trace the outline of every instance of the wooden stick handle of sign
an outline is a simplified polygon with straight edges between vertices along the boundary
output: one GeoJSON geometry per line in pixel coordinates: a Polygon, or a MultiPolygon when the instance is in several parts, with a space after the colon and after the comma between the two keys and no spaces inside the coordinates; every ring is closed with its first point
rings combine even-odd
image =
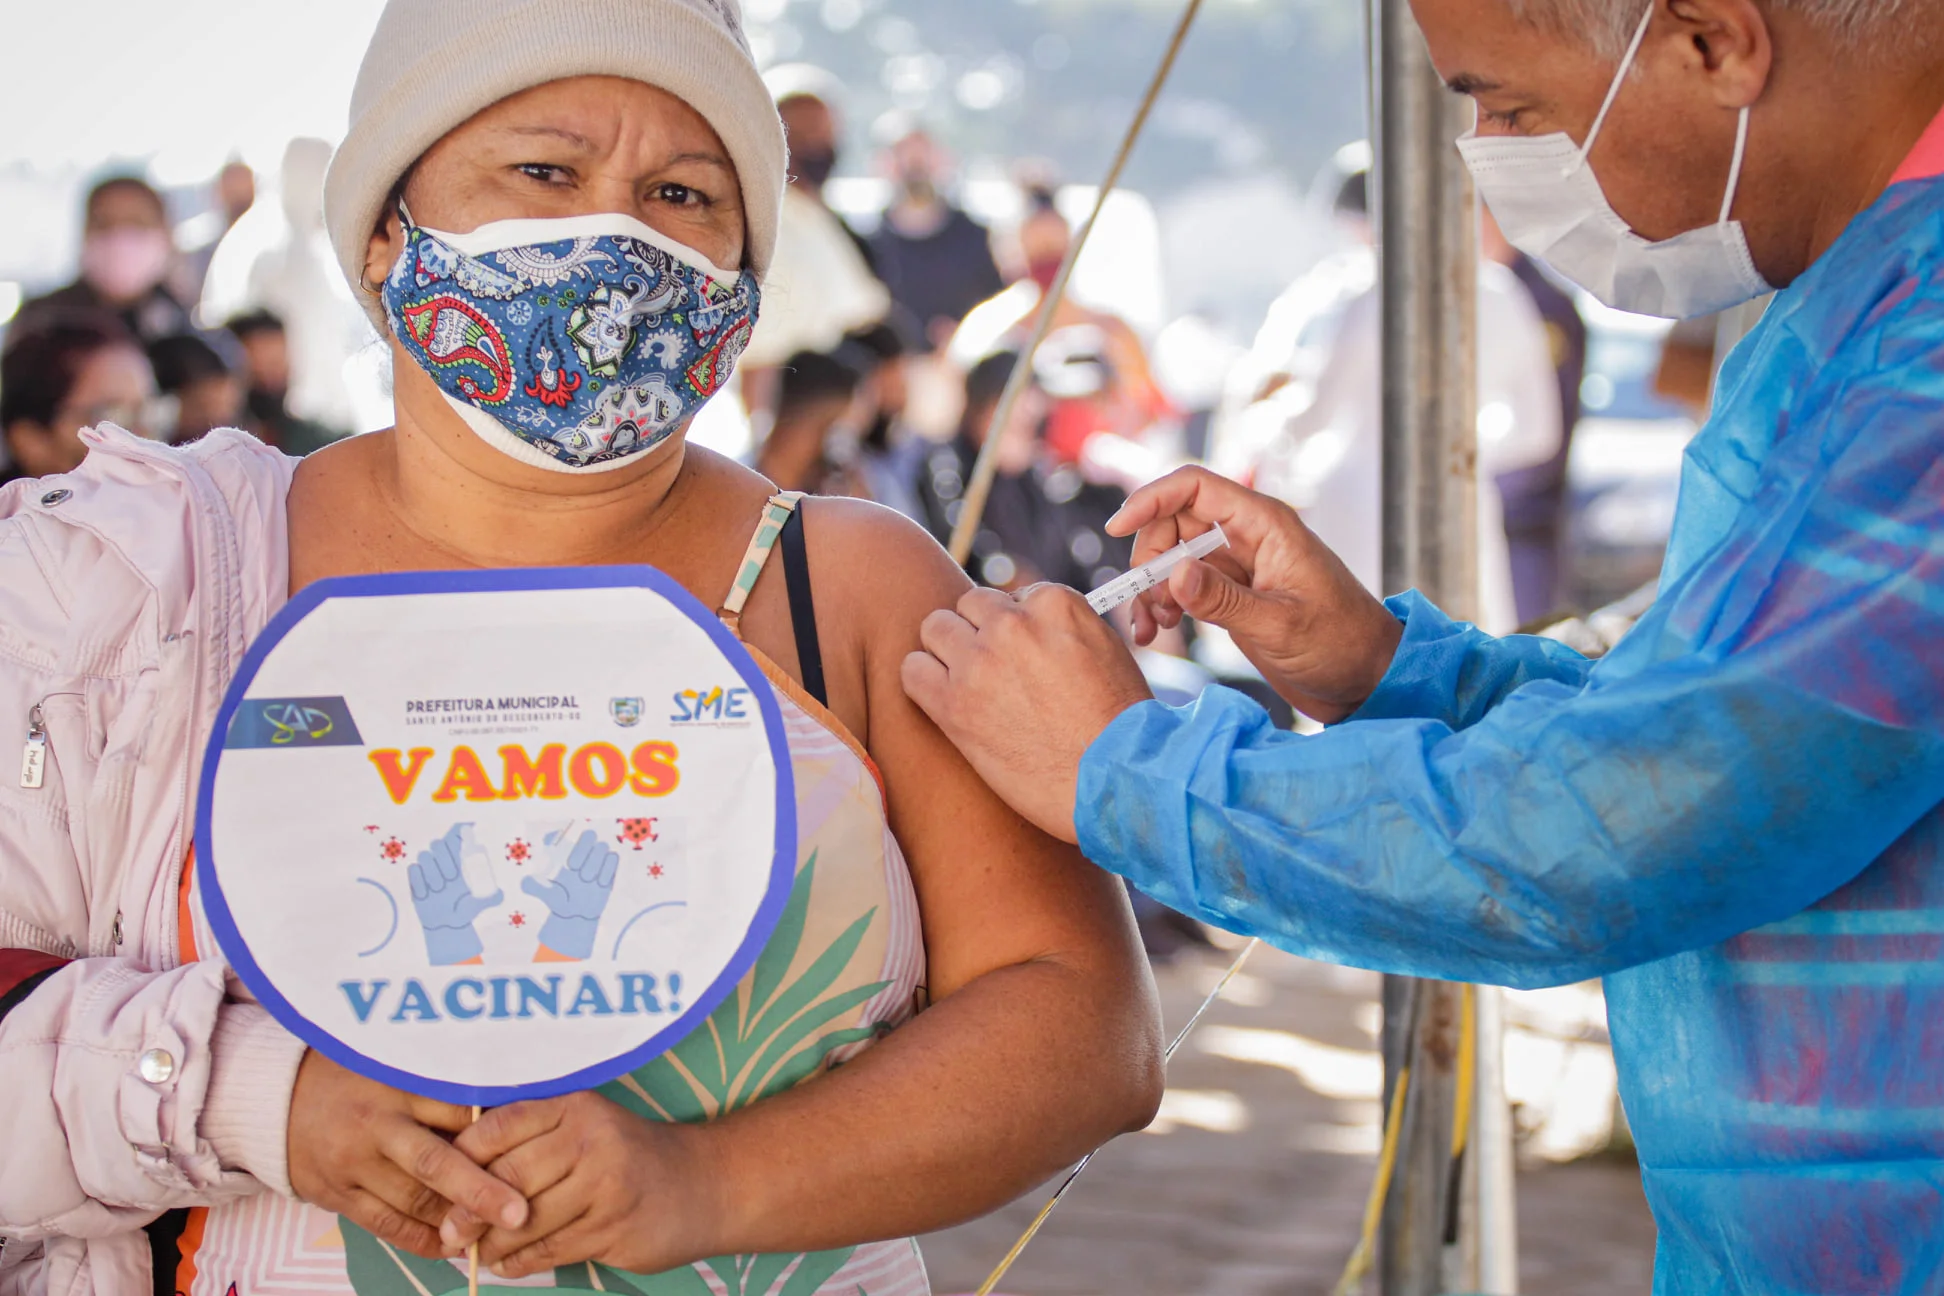
{"type": "Polygon", "coordinates": [[[1130,125],[1109,170],[1098,191],[1090,214],[1075,236],[1055,280],[1039,306],[1033,331],[1004,387],[978,455],[948,547],[953,560],[962,566],[968,561],[997,468],[996,453],[1004,430],[1030,379],[1033,357],[1050,332],[1075,268],[1107,200],[1116,187],[1201,8],[1202,0],[1188,0],[1163,58],[1130,125]]]}
{"type": "MultiPolygon", "coordinates": [[[[468,1296],[478,1296],[479,1243],[475,1241],[468,1247],[468,1296]]],[[[476,1124],[482,1114],[482,1106],[474,1105],[471,1109],[472,1120],[476,1124]]]]}
{"type": "MultiPolygon", "coordinates": [[[[991,1296],[995,1287],[1006,1275],[1099,1151],[1095,1149],[1080,1161],[1038,1213],[1021,1236],[977,1290],[976,1296],[991,1296]]],[[[1233,962],[1165,1050],[1163,1060],[1165,1067],[1214,1003],[1218,1001],[1260,943],[1259,938],[1251,938],[1242,948],[1233,962]]]]}

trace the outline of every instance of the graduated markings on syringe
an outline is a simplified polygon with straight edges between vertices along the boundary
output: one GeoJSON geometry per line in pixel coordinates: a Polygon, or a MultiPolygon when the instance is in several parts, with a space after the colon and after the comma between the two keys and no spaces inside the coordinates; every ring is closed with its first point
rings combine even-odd
{"type": "Polygon", "coordinates": [[[1203,557],[1229,544],[1221,526],[1217,522],[1211,531],[1187,541],[1110,581],[1086,595],[1087,601],[1097,614],[1103,615],[1165,581],[1174,568],[1186,561],[1203,557]]]}

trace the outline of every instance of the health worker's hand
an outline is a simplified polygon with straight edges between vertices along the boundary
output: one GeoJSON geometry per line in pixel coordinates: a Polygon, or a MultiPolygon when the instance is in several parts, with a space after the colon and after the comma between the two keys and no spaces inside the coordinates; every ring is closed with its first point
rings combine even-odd
{"type": "Polygon", "coordinates": [[[935,610],[921,625],[923,651],[910,654],[901,667],[904,690],[960,750],[993,791],[1018,813],[1055,838],[1075,843],[1074,810],[1079,764],[1086,749],[1119,713],[1153,695],[1123,640],[1075,591],[1058,585],[1038,585],[1013,597],[987,588],[966,593],[953,611],[935,610]]]}
{"type": "Polygon", "coordinates": [[[1163,584],[1141,595],[1134,606],[1135,642],[1149,644],[1159,629],[1178,626],[1184,614],[1226,630],[1275,691],[1299,711],[1327,724],[1351,715],[1371,695],[1389,668],[1402,634],[1400,623],[1286,505],[1199,467],[1182,468],[1134,493],[1105,529],[1118,536],[1138,533],[1132,559],[1138,565],[1220,524],[1230,544],[1204,560],[1181,563],[1163,584]]]}
{"type": "Polygon", "coordinates": [[[301,1061],[292,1098],[287,1135],[289,1177],[295,1194],[307,1203],[347,1217],[381,1239],[429,1259],[446,1255],[437,1230],[455,1202],[476,1214],[516,1228],[528,1219],[528,1204],[518,1191],[456,1150],[443,1134],[455,1134],[471,1125],[471,1113],[464,1108],[410,1095],[356,1075],[312,1050],[301,1061]]]}
{"type": "Polygon", "coordinates": [[[480,1242],[480,1262],[499,1277],[512,1279],[591,1260],[634,1273],[658,1273],[719,1253],[712,1230],[724,1213],[704,1149],[707,1127],[650,1122],[591,1092],[515,1104],[490,1111],[459,1135],[454,1146],[532,1202],[531,1216],[521,1227],[487,1227],[475,1211],[456,1204],[440,1232],[451,1254],[480,1242]]]}

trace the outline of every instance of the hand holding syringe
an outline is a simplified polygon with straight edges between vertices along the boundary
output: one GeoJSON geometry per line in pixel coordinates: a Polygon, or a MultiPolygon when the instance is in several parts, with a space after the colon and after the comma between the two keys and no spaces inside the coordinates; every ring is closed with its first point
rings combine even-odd
{"type": "Polygon", "coordinates": [[[1201,558],[1228,545],[1228,539],[1218,522],[1209,532],[1184,542],[1092,591],[1085,598],[1097,614],[1103,615],[1165,581],[1173,569],[1185,561],[1201,558]]]}

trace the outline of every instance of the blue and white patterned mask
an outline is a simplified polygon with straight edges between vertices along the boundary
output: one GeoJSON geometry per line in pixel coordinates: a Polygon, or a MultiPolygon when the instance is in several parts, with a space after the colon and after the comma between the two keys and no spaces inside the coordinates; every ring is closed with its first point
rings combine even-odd
{"type": "Polygon", "coordinates": [[[556,471],[605,471],[658,445],[680,430],[729,378],[751,335],[761,296],[753,274],[726,270],[625,214],[498,221],[461,235],[418,227],[400,204],[405,246],[384,286],[383,301],[392,332],[432,378],[463,419],[486,441],[520,461],[556,471]]]}

